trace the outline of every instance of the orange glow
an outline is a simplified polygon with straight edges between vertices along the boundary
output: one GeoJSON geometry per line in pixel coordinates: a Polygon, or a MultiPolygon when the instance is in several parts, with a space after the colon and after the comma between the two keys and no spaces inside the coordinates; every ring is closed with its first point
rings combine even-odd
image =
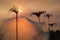
{"type": "MultiPolygon", "coordinates": [[[[33,24],[26,19],[24,18],[20,18],[18,21],[18,34],[19,40],[28,40],[29,38],[33,38],[32,37],[37,35],[37,33],[36,29],[35,29],[33,24]]],[[[9,40],[10,37],[11,39],[12,40],[12,39],[15,40],[15,35],[16,37],[15,33],[16,35],[16,20],[15,19],[8,21],[7,22],[6,24],[8,25],[4,25],[7,27],[7,32],[4,33],[8,33],[4,35],[4,39],[8,40],[7,39],[9,40]],[[6,38],[6,36],[7,36],[7,37],[6,38]]]]}
{"type": "Polygon", "coordinates": [[[21,12],[23,11],[19,8],[18,11],[21,12]]]}

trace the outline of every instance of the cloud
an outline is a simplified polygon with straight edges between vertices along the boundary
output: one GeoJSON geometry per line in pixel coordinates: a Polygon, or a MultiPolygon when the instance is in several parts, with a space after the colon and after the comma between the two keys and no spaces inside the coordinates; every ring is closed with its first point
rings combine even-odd
{"type": "MultiPolygon", "coordinates": [[[[40,29],[38,28],[41,27],[43,28],[44,23],[40,23],[40,26],[39,24],[39,23],[35,22],[30,19],[26,17],[20,17],[19,19],[18,25],[19,27],[18,28],[19,32],[18,30],[19,34],[19,39],[24,40],[30,40],[35,39],[32,37],[34,37],[40,32],[38,30],[40,29]],[[39,26],[39,27],[38,27],[38,26],[39,26]]],[[[4,36],[3,40],[6,40],[4,39],[9,40],[15,40],[15,26],[16,28],[15,24],[16,26],[15,19],[16,18],[14,18],[10,19],[4,20],[4,22],[1,32],[1,34],[4,34],[4,36]],[[5,31],[4,32],[4,30],[5,30],[5,31]],[[12,37],[12,35],[13,35],[13,36],[12,37]]],[[[45,36],[42,37],[45,38],[45,36]]],[[[42,30],[41,31],[42,33],[42,30]]],[[[44,35],[45,35],[45,34],[44,33],[44,35]]]]}

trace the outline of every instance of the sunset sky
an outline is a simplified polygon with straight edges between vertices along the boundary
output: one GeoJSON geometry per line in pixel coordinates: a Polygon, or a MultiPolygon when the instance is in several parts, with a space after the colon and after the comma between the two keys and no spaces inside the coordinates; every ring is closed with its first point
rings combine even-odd
{"type": "MultiPolygon", "coordinates": [[[[57,24],[56,26],[57,29],[60,29],[60,0],[0,0],[0,26],[4,25],[5,28],[7,26],[7,23],[9,27],[10,27],[11,24],[11,28],[13,24],[12,23],[14,23],[14,21],[13,20],[15,20],[15,13],[12,12],[12,13],[8,10],[14,6],[16,6],[22,10],[19,14],[19,17],[24,17],[24,16],[27,17],[33,21],[35,22],[38,22],[38,20],[36,16],[29,16],[32,12],[39,12],[39,11],[43,11],[43,10],[46,11],[46,13],[48,13],[48,14],[52,14],[53,16],[50,19],[51,22],[54,22],[57,24]],[[2,24],[5,23],[5,24],[2,24]],[[8,22],[8,21],[10,21],[8,22]],[[7,21],[6,21],[7,20],[7,21]],[[6,25],[5,24],[6,24],[6,25]]],[[[43,15],[41,16],[41,22],[45,21],[46,17],[45,17],[43,15]]],[[[28,25],[27,25],[24,23],[25,24],[25,28],[26,26],[31,25],[29,22],[28,25]]],[[[28,21],[26,21],[26,19],[23,19],[23,20],[25,20],[25,22],[28,22],[28,21]]],[[[21,24],[23,21],[21,21],[21,24]]],[[[35,25],[32,25],[32,26],[35,26],[35,25]]],[[[20,20],[20,18],[19,19],[20,20]]],[[[22,19],[21,19],[22,20],[22,19]]],[[[46,26],[46,25],[45,25],[46,26]]],[[[23,26],[24,27],[24,26],[23,26]]],[[[1,27],[0,27],[1,28],[1,27]]],[[[27,29],[28,29],[28,28],[27,29]]],[[[33,33],[32,34],[33,34],[33,33]]]]}
{"type": "Polygon", "coordinates": [[[11,7],[16,6],[20,8],[20,9],[24,11],[21,11],[25,14],[28,13],[28,14],[34,11],[46,10],[47,12],[48,13],[55,14],[59,16],[60,8],[60,0],[0,0],[0,18],[3,19],[8,18],[12,16],[13,15],[15,14],[9,15],[7,14],[9,14],[8,11],[11,7]],[[7,17],[7,16],[8,16],[9,17],[7,17]]]}
{"type": "Polygon", "coordinates": [[[53,21],[59,24],[57,25],[60,26],[59,23],[60,25],[60,18],[59,20],[60,14],[60,0],[0,0],[0,23],[2,20],[9,19],[15,17],[15,14],[13,13],[10,14],[9,9],[13,7],[14,6],[15,6],[19,7],[22,11],[23,12],[19,13],[19,16],[24,16],[25,15],[26,17],[26,14],[28,18],[29,17],[33,20],[35,21],[39,20],[36,18],[35,17],[37,16],[32,17],[34,16],[30,17],[29,14],[30,16],[30,13],[35,12],[39,12],[37,11],[43,10],[47,12],[48,13],[53,15],[54,16],[50,18],[52,18],[51,21],[53,21]],[[33,18],[34,18],[35,19],[33,19],[33,18]]]}

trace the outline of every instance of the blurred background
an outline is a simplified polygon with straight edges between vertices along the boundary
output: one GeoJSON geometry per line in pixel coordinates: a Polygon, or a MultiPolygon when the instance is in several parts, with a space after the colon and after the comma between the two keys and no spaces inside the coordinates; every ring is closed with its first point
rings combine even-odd
{"type": "MultiPolygon", "coordinates": [[[[41,25],[38,24],[38,22],[39,22],[37,17],[34,15],[30,16],[30,15],[32,12],[36,12],[43,11],[43,10],[47,12],[45,13],[51,14],[54,16],[50,17],[49,21],[50,19],[50,23],[56,23],[56,27],[55,25],[53,28],[54,31],[59,30],[60,30],[60,18],[59,20],[60,16],[60,0],[0,0],[0,36],[2,36],[3,40],[15,40],[15,25],[16,25],[15,21],[16,21],[15,17],[16,17],[15,13],[11,12],[9,12],[9,9],[13,7],[13,6],[17,6],[20,10],[21,8],[21,12],[19,12],[18,17],[19,21],[18,19],[19,30],[18,28],[19,32],[19,36],[20,34],[19,39],[19,40],[33,40],[32,37],[36,36],[38,33],[36,27],[35,29],[35,25],[37,28],[37,25],[42,27],[42,28],[44,31],[45,33],[47,30],[46,26],[47,27],[46,21],[47,23],[47,18],[43,16],[45,15],[41,15],[40,17],[41,25]],[[43,22],[44,22],[44,23],[43,24],[43,22]],[[12,37],[12,35],[13,35],[13,36],[12,37]],[[23,39],[21,39],[21,38],[22,38],[23,39]],[[29,39],[27,39],[27,38],[28,38],[29,39]]],[[[45,36],[44,37],[45,39],[45,36]]]]}

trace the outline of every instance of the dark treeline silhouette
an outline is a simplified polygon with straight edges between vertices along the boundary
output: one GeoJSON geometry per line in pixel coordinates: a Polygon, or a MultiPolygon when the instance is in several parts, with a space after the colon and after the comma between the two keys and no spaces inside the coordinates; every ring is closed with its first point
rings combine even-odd
{"type": "Polygon", "coordinates": [[[52,31],[50,31],[50,36],[49,40],[60,40],[60,31],[58,29],[56,32],[52,31]]]}
{"type": "Polygon", "coordinates": [[[0,38],[0,40],[1,40],[1,39],[0,38]]]}

